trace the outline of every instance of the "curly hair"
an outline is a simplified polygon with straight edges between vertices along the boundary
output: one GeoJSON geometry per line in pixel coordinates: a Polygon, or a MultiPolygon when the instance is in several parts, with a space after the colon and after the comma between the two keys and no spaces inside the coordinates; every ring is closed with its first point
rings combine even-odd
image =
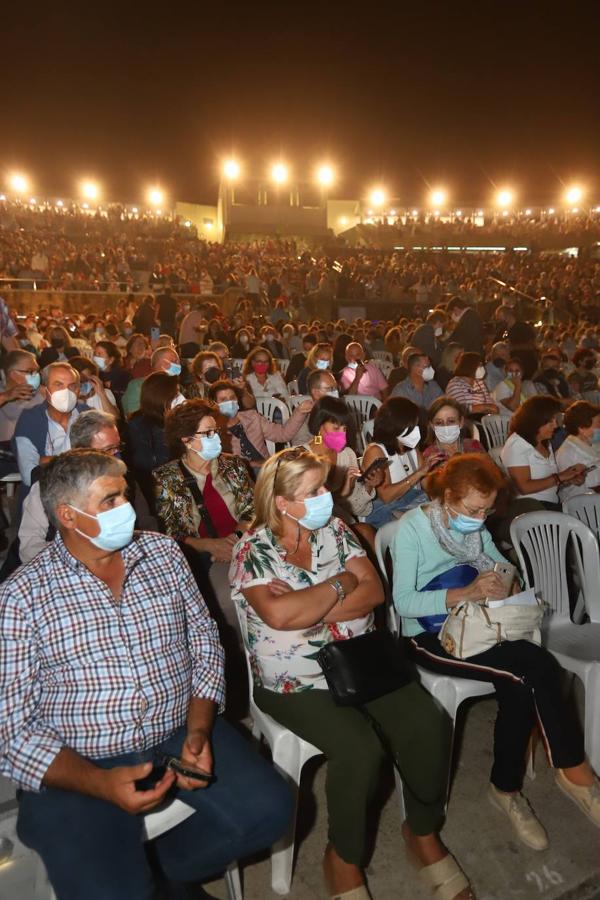
{"type": "Polygon", "coordinates": [[[172,459],[180,459],[187,450],[182,438],[192,438],[197,431],[200,421],[205,417],[209,416],[217,419],[219,415],[218,407],[212,402],[198,398],[193,399],[170,410],[165,416],[165,437],[172,459]]]}

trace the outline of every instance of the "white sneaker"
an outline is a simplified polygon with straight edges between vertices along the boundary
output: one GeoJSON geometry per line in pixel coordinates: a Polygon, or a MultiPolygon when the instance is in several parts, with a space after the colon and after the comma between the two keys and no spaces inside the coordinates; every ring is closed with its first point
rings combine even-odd
{"type": "Polygon", "coordinates": [[[493,806],[507,816],[519,840],[530,848],[539,851],[547,849],[549,845],[547,833],[536,817],[529,803],[521,793],[507,794],[499,791],[491,783],[488,792],[488,798],[493,806]]]}

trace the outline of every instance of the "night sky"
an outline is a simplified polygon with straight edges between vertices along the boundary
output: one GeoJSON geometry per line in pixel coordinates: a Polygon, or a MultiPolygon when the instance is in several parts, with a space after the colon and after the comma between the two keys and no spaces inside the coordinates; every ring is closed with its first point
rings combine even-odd
{"type": "Polygon", "coordinates": [[[219,161],[233,151],[249,171],[260,176],[280,153],[299,176],[310,175],[316,163],[328,157],[339,169],[340,180],[332,196],[361,197],[378,181],[407,204],[421,203],[429,185],[446,185],[458,204],[481,204],[505,182],[517,188],[524,204],[554,203],[565,182],[582,181],[600,198],[600,14],[598,4],[537,2],[405,3],[363,3],[359,9],[348,3],[230,3],[162,4],[161,16],[150,6],[125,1],[117,5],[84,3],[68,14],[61,2],[34,9],[27,4],[5,4],[2,16],[2,60],[0,170],[21,169],[32,176],[36,195],[76,196],[74,185],[81,176],[96,176],[109,199],[138,202],[149,182],[160,181],[172,198],[202,202],[215,201],[219,161]]]}

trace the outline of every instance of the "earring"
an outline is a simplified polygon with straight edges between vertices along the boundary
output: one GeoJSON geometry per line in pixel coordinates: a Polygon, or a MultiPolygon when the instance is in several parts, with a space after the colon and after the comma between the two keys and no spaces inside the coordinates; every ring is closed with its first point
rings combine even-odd
{"type": "Polygon", "coordinates": [[[323,443],[323,439],[321,434],[317,434],[314,438],[314,443],[315,445],[319,445],[323,443]]]}

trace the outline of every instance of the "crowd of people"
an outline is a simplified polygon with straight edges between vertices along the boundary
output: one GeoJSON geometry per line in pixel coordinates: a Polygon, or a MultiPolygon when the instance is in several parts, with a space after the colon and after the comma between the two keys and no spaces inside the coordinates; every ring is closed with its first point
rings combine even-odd
{"type": "MultiPolygon", "coordinates": [[[[600,325],[582,318],[574,325],[532,322],[514,293],[505,293],[490,321],[481,320],[471,286],[484,283],[487,263],[478,258],[424,263],[392,255],[380,269],[412,272],[424,315],[383,320],[313,317],[302,311],[302,294],[315,262],[295,257],[305,285],[292,300],[294,266],[281,264],[280,249],[201,246],[203,263],[216,284],[230,271],[244,279],[244,297],[227,316],[213,297],[180,298],[157,283],[157,296],[124,296],[114,310],[67,312],[57,306],[20,316],[0,301],[4,388],[0,395],[0,474],[20,477],[16,538],[7,549],[0,589],[0,771],[20,787],[19,835],[42,856],[58,898],[150,898],[153,875],[142,849],[143,816],[174,795],[197,812],[155,840],[161,873],[173,885],[202,881],[277,841],[290,825],[293,804],[285,782],[229,724],[223,710],[247,689],[243,653],[250,654],[253,701],[278,722],[323,751],[327,759],[328,842],[324,857],[324,882],[331,897],[365,900],[370,808],[388,750],[403,772],[406,820],[401,830],[407,849],[436,897],[474,898],[468,878],[441,841],[451,738],[447,719],[416,679],[366,704],[386,740],[382,742],[358,709],[335,706],[315,655],[320,647],[382,628],[376,610],[385,601],[381,576],[373,562],[376,531],[393,521],[393,605],[401,621],[406,657],[433,671],[492,682],[499,707],[488,799],[523,843],[537,851],[549,846],[546,831],[521,792],[530,730],[539,721],[558,786],[600,827],[600,785],[585,758],[583,737],[560,693],[560,668],[550,653],[531,641],[506,642],[459,663],[437,640],[441,621],[461,600],[505,599],[507,588],[493,566],[511,556],[509,524],[521,511],[556,509],[569,494],[600,488],[600,325]],[[485,425],[487,416],[496,416],[509,438],[495,456],[485,425]],[[462,582],[446,578],[460,568],[462,582]]],[[[595,263],[529,261],[513,256],[494,263],[527,293],[543,290],[565,304],[574,291],[593,300],[600,285],[595,263]]],[[[97,251],[44,248],[41,234],[32,249],[53,258],[97,251]]],[[[130,236],[114,240],[112,259],[130,263],[130,236]]],[[[1,265],[12,265],[5,243],[1,265]]]]}

